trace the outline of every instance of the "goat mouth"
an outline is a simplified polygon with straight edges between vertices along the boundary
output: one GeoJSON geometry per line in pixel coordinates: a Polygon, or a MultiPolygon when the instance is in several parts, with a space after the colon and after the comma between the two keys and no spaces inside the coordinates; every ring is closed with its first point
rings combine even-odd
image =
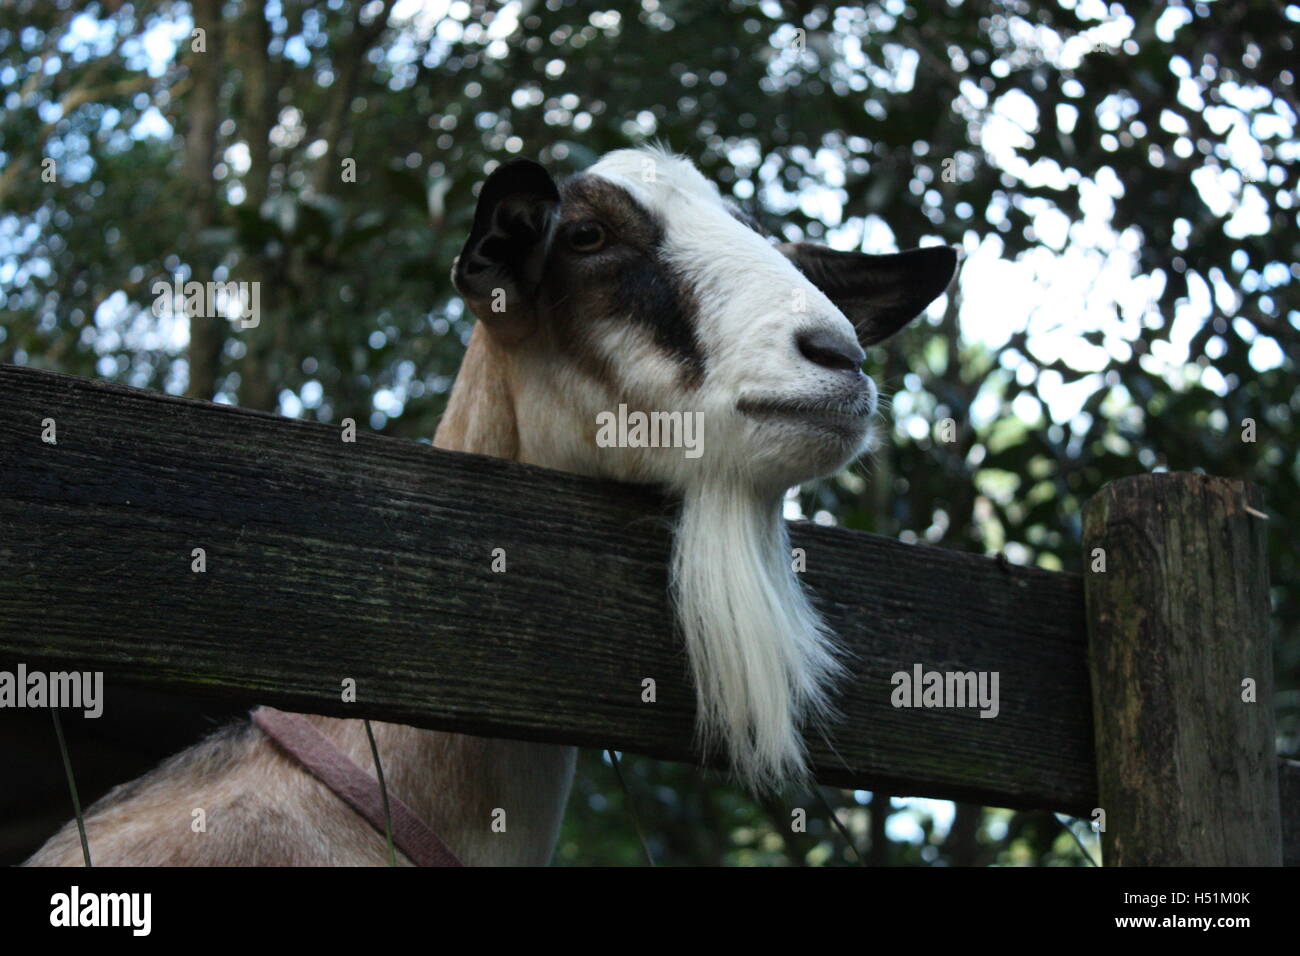
{"type": "Polygon", "coordinates": [[[860,428],[875,408],[870,394],[863,394],[851,400],[815,400],[741,399],[736,406],[738,411],[751,417],[770,419],[782,419],[805,423],[826,425],[838,428],[860,428]]]}

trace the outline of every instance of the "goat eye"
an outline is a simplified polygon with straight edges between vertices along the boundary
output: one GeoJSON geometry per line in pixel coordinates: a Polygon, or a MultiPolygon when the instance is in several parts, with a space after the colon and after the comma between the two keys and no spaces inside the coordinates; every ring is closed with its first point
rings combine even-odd
{"type": "Polygon", "coordinates": [[[604,247],[608,240],[608,235],[604,226],[597,222],[592,221],[580,223],[571,228],[568,234],[568,245],[574,252],[589,253],[597,251],[604,247]]]}

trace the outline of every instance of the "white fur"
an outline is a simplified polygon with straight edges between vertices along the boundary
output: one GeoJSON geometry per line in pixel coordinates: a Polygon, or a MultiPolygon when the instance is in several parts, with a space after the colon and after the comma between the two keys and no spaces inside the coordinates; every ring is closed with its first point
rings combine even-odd
{"type": "Polygon", "coordinates": [[[770,790],[806,775],[806,753],[800,729],[804,724],[823,725],[831,715],[828,697],[833,680],[841,674],[832,639],[791,572],[788,543],[778,501],[762,501],[744,486],[705,481],[687,490],[675,540],[671,580],[678,618],[686,640],[698,696],[700,737],[705,751],[724,745],[736,775],[754,790],[770,790]]]}

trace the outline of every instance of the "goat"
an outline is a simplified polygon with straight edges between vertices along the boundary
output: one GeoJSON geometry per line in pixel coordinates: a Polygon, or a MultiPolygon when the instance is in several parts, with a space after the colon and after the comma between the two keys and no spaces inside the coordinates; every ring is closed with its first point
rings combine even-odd
{"type": "MultiPolygon", "coordinates": [[[[477,320],[434,445],[595,476],[662,485],[680,500],[671,561],[671,596],[697,690],[701,747],[723,750],[740,782],[767,792],[808,772],[802,731],[832,718],[831,694],[843,667],[833,641],[791,569],[781,502],[788,487],[841,468],[872,445],[877,389],[860,370],[864,351],[902,328],[946,288],[956,266],[953,249],[932,246],[887,256],[835,251],[802,242],[774,244],[756,230],[689,161],[656,149],[614,151],[584,172],[557,183],[538,163],[519,159],[499,166],[482,185],[469,238],[452,267],[453,283],[477,320]],[[595,440],[600,415],[621,408],[702,416],[703,453],[692,457],[673,447],[610,447],[595,440]]],[[[385,862],[385,840],[251,723],[225,729],[90,806],[84,822],[95,859],[108,864],[365,865],[385,862]],[[207,833],[191,832],[193,809],[205,809],[207,833]]],[[[388,783],[466,863],[545,864],[553,853],[574,769],[574,748],[455,735],[381,723],[373,725],[388,783]],[[504,833],[490,826],[497,808],[509,815],[504,833]]],[[[369,767],[370,755],[361,720],[308,719],[354,761],[369,767]]],[[[75,826],[70,822],[27,862],[33,865],[75,864],[80,858],[75,826]]]]}

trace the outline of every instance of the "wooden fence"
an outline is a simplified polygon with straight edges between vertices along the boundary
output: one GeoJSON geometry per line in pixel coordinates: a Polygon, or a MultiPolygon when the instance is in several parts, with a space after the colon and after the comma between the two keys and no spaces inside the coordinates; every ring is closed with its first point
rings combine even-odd
{"type": "MultiPolygon", "coordinates": [[[[0,367],[0,661],[50,669],[101,670],[117,684],[470,733],[612,748],[692,763],[693,694],[666,600],[669,507],[655,492],[359,432],[351,443],[338,428],[19,367],[0,367]],[[342,702],[343,680],[356,681],[357,703],[342,702]],[[656,702],[641,699],[646,677],[657,684],[656,702]]],[[[1146,475],[1109,485],[1086,509],[1085,578],[808,523],[792,526],[793,543],[807,554],[804,580],[855,658],[833,740],[809,739],[819,781],[836,785],[1092,816],[1103,809],[1107,863],[1274,863],[1300,860],[1300,764],[1275,759],[1263,510],[1258,491],[1243,483],[1192,475],[1146,475]],[[974,708],[903,709],[891,705],[894,673],[927,670],[997,672],[1000,713],[987,720],[974,708]],[[1254,681],[1256,703],[1242,701],[1244,680],[1254,681]]]]}

